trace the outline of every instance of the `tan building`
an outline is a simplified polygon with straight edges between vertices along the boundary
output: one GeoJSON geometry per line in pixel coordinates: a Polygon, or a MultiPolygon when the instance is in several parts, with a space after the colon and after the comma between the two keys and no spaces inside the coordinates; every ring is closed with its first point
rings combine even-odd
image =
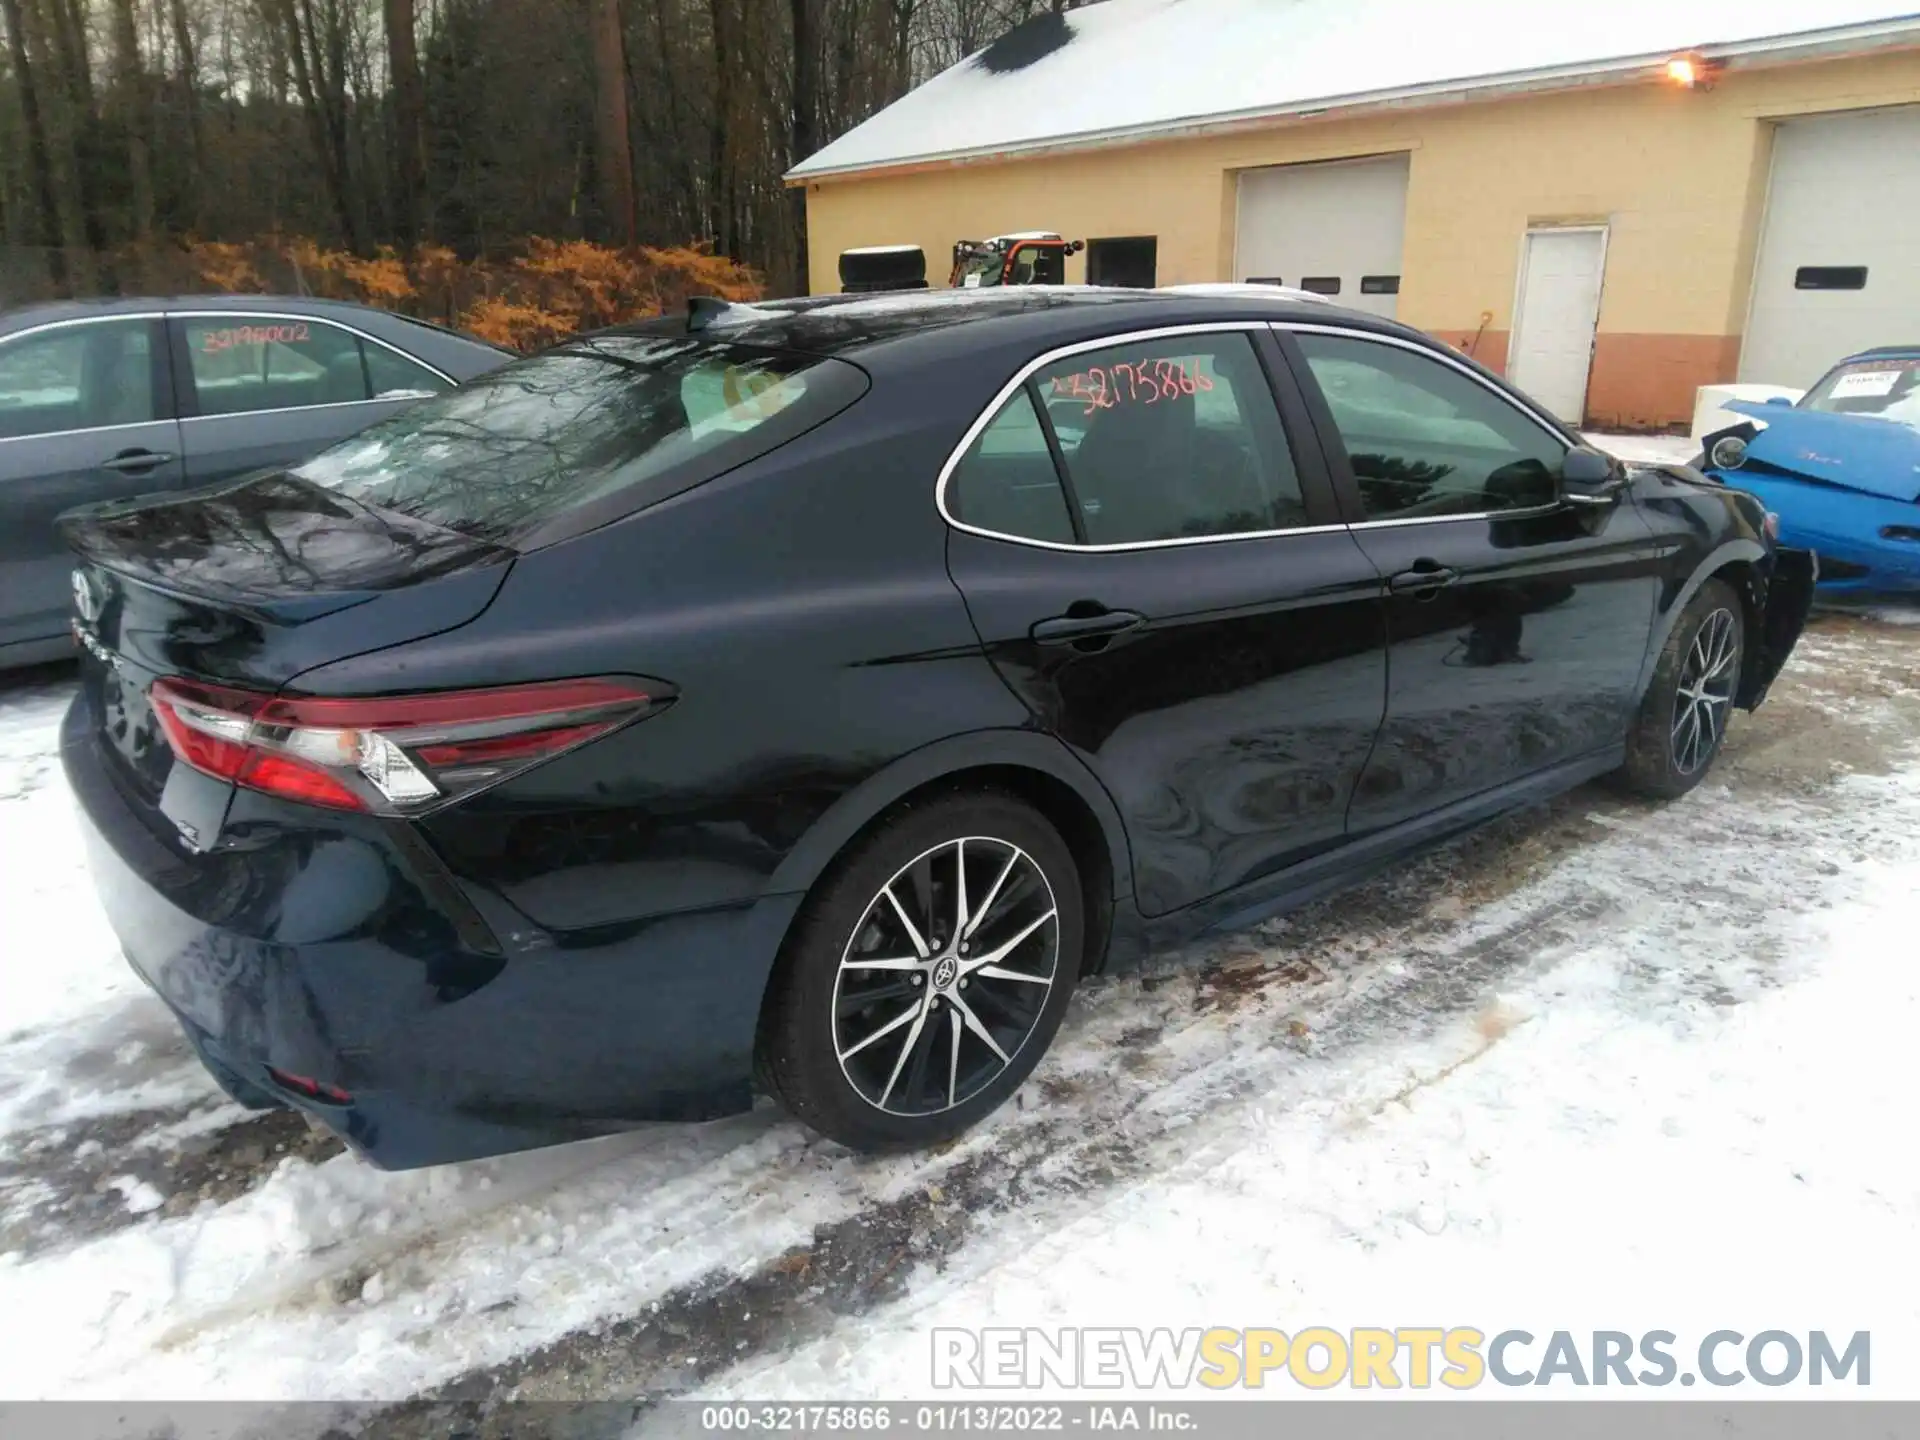
{"type": "Polygon", "coordinates": [[[1069,265],[1070,282],[1153,284],[1260,279],[1323,291],[1446,337],[1572,420],[1647,428],[1687,421],[1698,385],[1736,379],[1805,386],[1845,352],[1920,339],[1920,11],[1883,0],[1617,0],[1578,8],[1545,0],[1176,0],[1109,0],[1030,24],[922,87],[796,168],[789,181],[806,185],[814,292],[836,291],[839,251],[878,244],[920,244],[940,285],[954,240],[1042,228],[1089,241],[1069,265]]]}

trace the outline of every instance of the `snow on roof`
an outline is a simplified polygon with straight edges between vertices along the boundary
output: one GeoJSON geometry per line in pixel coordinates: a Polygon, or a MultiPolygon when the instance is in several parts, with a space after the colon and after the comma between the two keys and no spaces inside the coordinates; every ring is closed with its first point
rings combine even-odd
{"type": "Polygon", "coordinates": [[[1707,57],[1854,49],[1920,35],[1920,11],[1913,0],[1625,0],[1577,5],[1552,0],[1294,0],[1108,0],[1060,15],[1043,14],[926,83],[794,168],[793,180],[895,165],[988,156],[1175,133],[1192,127],[1315,111],[1324,107],[1424,98],[1521,83],[1548,83],[1660,65],[1676,51],[1697,50],[1707,57]]]}
{"type": "Polygon", "coordinates": [[[1193,282],[1159,287],[1170,292],[1228,298],[1239,298],[1283,300],[1289,303],[1318,303],[1332,305],[1332,301],[1325,295],[1296,288],[1255,282],[1193,282]]]}

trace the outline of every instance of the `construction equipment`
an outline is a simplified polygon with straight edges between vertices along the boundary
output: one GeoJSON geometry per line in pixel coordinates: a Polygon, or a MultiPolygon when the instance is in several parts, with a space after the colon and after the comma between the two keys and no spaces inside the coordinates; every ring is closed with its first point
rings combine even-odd
{"type": "Polygon", "coordinates": [[[1067,241],[1055,232],[1021,232],[979,241],[960,241],[953,246],[953,265],[949,283],[956,288],[1014,285],[1064,285],[1066,258],[1086,248],[1084,240],[1067,241]]]}

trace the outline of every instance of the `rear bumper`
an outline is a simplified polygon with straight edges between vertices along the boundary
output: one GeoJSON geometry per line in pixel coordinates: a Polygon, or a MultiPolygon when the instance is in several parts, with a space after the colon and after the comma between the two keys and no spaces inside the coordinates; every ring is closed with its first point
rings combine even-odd
{"type": "MultiPolygon", "coordinates": [[[[132,965],[174,1013],[211,1070],[312,1113],[377,1165],[402,1169],[551,1144],[656,1120],[701,1120],[736,1112],[751,1104],[751,1058],[760,995],[799,896],[771,897],[740,906],[662,915],[605,933],[555,935],[527,926],[503,946],[415,831],[401,822],[327,816],[242,791],[225,828],[236,846],[193,854],[125,790],[115,761],[101,751],[84,698],[70,711],[62,732],[62,760],[80,806],[96,888],[132,965]],[[268,1067],[346,1090],[351,1103],[330,1105],[277,1084],[268,1067]]],[[[491,915],[505,902],[477,896],[491,915]]]]}

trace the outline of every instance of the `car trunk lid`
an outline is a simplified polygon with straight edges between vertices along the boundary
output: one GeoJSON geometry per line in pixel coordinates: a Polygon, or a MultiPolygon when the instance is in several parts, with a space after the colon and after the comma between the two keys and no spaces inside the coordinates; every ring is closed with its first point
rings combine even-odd
{"type": "Polygon", "coordinates": [[[380,511],[288,475],[274,475],[204,491],[96,507],[70,513],[59,522],[63,538],[78,558],[74,574],[75,636],[82,649],[82,691],[99,742],[131,796],[163,813],[181,832],[203,847],[219,824],[231,786],[177,765],[148,698],[155,679],[175,677],[274,693],[306,669],[457,628],[484,611],[506,575],[513,552],[416,520],[380,511]]]}

